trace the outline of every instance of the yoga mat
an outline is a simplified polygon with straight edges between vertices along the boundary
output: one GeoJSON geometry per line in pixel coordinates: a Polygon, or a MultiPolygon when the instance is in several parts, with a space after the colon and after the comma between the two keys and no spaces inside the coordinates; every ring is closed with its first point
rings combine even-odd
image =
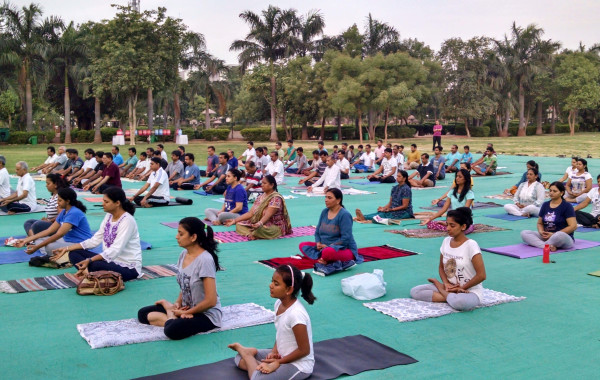
{"type": "MultiPolygon", "coordinates": [[[[482,248],[482,250],[489,252],[512,257],[522,259],[540,256],[543,256],[543,249],[521,243],[519,244],[486,248],[482,248]]],[[[600,242],[577,239],[575,241],[574,247],[570,249],[560,249],[549,254],[559,253],[596,247],[600,246],[600,242]]]]}
{"type": "MultiPolygon", "coordinates": [[[[418,255],[419,253],[406,250],[388,245],[368,247],[358,249],[358,253],[364,257],[364,262],[368,262],[394,258],[418,255]]],[[[296,255],[297,256],[275,258],[266,260],[260,260],[257,262],[273,269],[274,269],[281,265],[293,265],[300,270],[312,269],[317,261],[304,256],[296,255]]]]}
{"type": "Polygon", "coordinates": [[[504,220],[511,221],[515,221],[527,219],[530,219],[522,216],[518,216],[509,214],[495,214],[493,215],[485,215],[485,217],[491,218],[504,220]]]}
{"type": "Polygon", "coordinates": [[[99,203],[103,202],[103,198],[86,197],[82,198],[86,201],[94,203],[99,203]]]}
{"type": "MultiPolygon", "coordinates": [[[[429,302],[421,301],[410,298],[401,298],[388,301],[378,302],[363,303],[364,307],[377,311],[394,318],[401,322],[406,322],[438,317],[449,314],[461,312],[450,307],[447,303],[429,302]]],[[[475,309],[511,302],[519,302],[527,297],[518,297],[495,291],[488,289],[483,289],[482,304],[475,309]]]]}
{"type": "MultiPolygon", "coordinates": [[[[222,243],[232,243],[245,242],[249,241],[247,237],[239,235],[234,231],[224,231],[220,232],[216,232],[214,235],[214,239],[222,243]]],[[[278,239],[289,238],[314,235],[315,231],[315,226],[303,226],[301,227],[293,227],[293,231],[292,234],[285,235],[278,238],[278,239]]]]}
{"type": "MultiPolygon", "coordinates": [[[[156,326],[142,324],[135,318],[125,320],[96,322],[77,325],[77,329],[80,334],[88,343],[92,349],[155,341],[169,340],[164,334],[164,328],[156,326]]],[[[222,307],[222,320],[221,327],[198,335],[271,323],[274,322],[275,313],[274,312],[254,303],[246,303],[227,306],[222,307]]]]}
{"type": "MultiPolygon", "coordinates": [[[[396,234],[400,234],[408,238],[431,238],[444,237],[448,236],[446,231],[435,230],[424,228],[420,228],[422,229],[386,230],[384,231],[396,234]]],[[[478,233],[500,231],[504,231],[508,229],[482,224],[474,224],[474,229],[471,233],[478,233]]]]}
{"type": "Polygon", "coordinates": [[[411,187],[412,192],[413,191],[417,190],[426,190],[435,189],[446,188],[449,186],[435,186],[433,187],[411,187]]]}
{"type": "Polygon", "coordinates": [[[472,174],[471,177],[493,177],[501,175],[503,175],[514,174],[510,172],[497,171],[494,175],[486,175],[472,174]]]}
{"type": "MultiPolygon", "coordinates": [[[[355,189],[351,188],[346,188],[348,189],[342,189],[342,193],[346,195],[359,195],[376,194],[376,192],[355,189]]],[[[308,191],[295,190],[291,190],[291,193],[299,195],[303,195],[309,197],[324,197],[325,193],[321,191],[320,192],[316,192],[314,191],[310,193],[308,193],[308,191]]]]}
{"type": "MultiPolygon", "coordinates": [[[[489,208],[502,207],[503,205],[495,203],[496,202],[474,202],[472,206],[472,209],[482,209],[489,208]]],[[[420,207],[423,209],[431,210],[436,211],[441,209],[441,207],[435,206],[430,206],[426,207],[420,207]]]]}
{"type": "MultiPolygon", "coordinates": [[[[174,201],[170,201],[166,206],[154,206],[150,208],[161,207],[180,206],[186,206],[190,204],[179,203],[174,201]]],[[[136,204],[134,204],[135,208],[144,209],[144,207],[140,206],[139,206],[136,204]]],[[[95,204],[94,207],[103,207],[103,205],[99,204],[95,204]]]]}
{"type": "MultiPolygon", "coordinates": [[[[14,215],[20,214],[18,215],[27,214],[38,213],[45,212],[45,205],[37,204],[36,204],[33,209],[32,211],[26,212],[22,212],[15,214],[14,215]]],[[[1,211],[0,212],[0,216],[12,216],[7,213],[8,212],[1,211]]]]}
{"type": "Polygon", "coordinates": [[[304,175],[295,173],[290,173],[286,172],[285,171],[284,176],[293,177],[305,177],[304,175]]]}
{"type": "Polygon", "coordinates": [[[514,196],[513,195],[503,194],[497,194],[495,195],[490,195],[484,196],[484,198],[497,199],[506,200],[510,200],[514,198],[514,196]]]}
{"type": "Polygon", "coordinates": [[[196,194],[204,196],[208,196],[209,195],[206,191],[202,190],[194,190],[193,193],[196,194]]]}
{"type": "MultiPolygon", "coordinates": [[[[362,335],[357,335],[315,342],[313,346],[315,361],[313,372],[309,379],[316,380],[334,379],[344,375],[352,376],[366,371],[383,369],[398,365],[416,364],[417,360],[394,349],[362,335]]],[[[158,380],[163,379],[168,380],[207,379],[248,380],[247,372],[236,368],[233,358],[229,358],[218,362],[187,368],[171,372],[138,378],[134,380],[158,380]]],[[[378,374],[373,374],[372,378],[376,378],[378,374]]]]}
{"type": "Polygon", "coordinates": [[[588,275],[599,277],[600,277],[600,270],[598,271],[588,273],[588,275]]]}
{"type": "MultiPolygon", "coordinates": [[[[179,223],[180,222],[176,221],[174,222],[161,222],[160,224],[174,229],[178,229],[179,223]]],[[[202,220],[202,221],[205,225],[212,226],[213,226],[212,222],[206,220],[202,220]]]]}
{"type": "Polygon", "coordinates": [[[595,232],[600,231],[600,229],[589,227],[578,227],[576,230],[576,232],[583,233],[595,232]]]}
{"type": "MultiPolygon", "coordinates": [[[[17,280],[0,281],[0,292],[5,293],[21,293],[37,291],[51,290],[73,288],[77,287],[79,280],[73,274],[68,272],[58,275],[29,278],[17,280]]],[[[131,281],[148,280],[158,278],[175,276],[177,273],[177,266],[172,263],[167,265],[155,265],[142,267],[143,277],[131,281]]]]}
{"type": "MultiPolygon", "coordinates": [[[[0,237],[0,247],[4,247],[5,245],[5,240],[11,237],[7,236],[5,237],[0,237]]],[[[22,239],[26,237],[25,235],[19,235],[17,236],[12,236],[12,238],[17,239],[22,239]]]]}
{"type": "Polygon", "coordinates": [[[372,185],[377,185],[382,183],[379,181],[374,181],[372,182],[367,180],[365,181],[354,181],[350,180],[349,183],[356,184],[356,185],[360,185],[364,186],[374,184],[372,185]]]}

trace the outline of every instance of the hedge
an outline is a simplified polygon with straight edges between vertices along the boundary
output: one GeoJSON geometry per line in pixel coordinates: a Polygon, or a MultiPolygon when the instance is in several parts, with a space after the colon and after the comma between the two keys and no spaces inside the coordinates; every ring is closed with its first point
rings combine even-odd
{"type": "Polygon", "coordinates": [[[29,143],[30,137],[34,136],[38,136],[38,144],[45,143],[50,143],[56,134],[52,131],[33,131],[29,132],[25,131],[10,131],[8,143],[11,144],[25,144],[29,143]]]}
{"type": "MultiPolygon", "coordinates": [[[[240,130],[240,132],[245,139],[251,141],[268,141],[270,138],[270,127],[266,126],[261,127],[253,127],[240,130]]],[[[351,139],[355,138],[355,127],[352,125],[342,126],[342,139],[351,139]]],[[[334,140],[335,136],[338,132],[338,126],[327,125],[324,127],[325,131],[325,140],[334,140]]],[[[307,126],[307,131],[309,138],[314,136],[318,139],[320,138],[321,130],[321,126],[307,126]]],[[[302,129],[299,125],[292,128],[292,139],[300,139],[302,136],[302,129]]],[[[285,130],[281,127],[277,127],[277,132],[278,140],[283,141],[287,140],[285,130]]]]}
{"type": "Polygon", "coordinates": [[[208,129],[202,131],[202,135],[206,141],[225,140],[227,140],[230,130],[228,129],[208,129]]]}

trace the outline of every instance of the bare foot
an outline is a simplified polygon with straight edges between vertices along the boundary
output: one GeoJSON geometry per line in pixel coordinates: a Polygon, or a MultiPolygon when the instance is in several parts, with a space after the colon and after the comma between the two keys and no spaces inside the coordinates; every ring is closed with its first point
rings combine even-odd
{"type": "Polygon", "coordinates": [[[229,344],[227,347],[231,349],[238,352],[241,356],[249,355],[250,356],[254,356],[258,353],[256,348],[246,347],[242,346],[241,344],[236,342],[237,343],[229,344]]]}
{"type": "Polygon", "coordinates": [[[357,209],[355,210],[356,216],[357,221],[362,221],[366,220],[366,219],[360,209],[357,209]]]}
{"type": "Polygon", "coordinates": [[[550,252],[551,251],[553,252],[557,250],[557,247],[553,245],[549,245],[550,252]]]}
{"type": "Polygon", "coordinates": [[[530,216],[530,214],[528,213],[523,213],[522,216],[526,218],[529,218],[530,216]]]}
{"type": "Polygon", "coordinates": [[[317,263],[325,265],[327,264],[327,261],[321,258],[320,257],[317,261],[317,263]]]}

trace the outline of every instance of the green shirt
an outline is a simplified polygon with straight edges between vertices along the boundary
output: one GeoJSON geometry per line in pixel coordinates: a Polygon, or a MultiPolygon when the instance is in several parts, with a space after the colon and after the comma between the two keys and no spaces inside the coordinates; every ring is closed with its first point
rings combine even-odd
{"type": "Polygon", "coordinates": [[[486,156],[483,161],[483,162],[487,167],[491,167],[491,170],[494,171],[496,170],[497,164],[497,156],[495,155],[490,156],[486,156]]]}

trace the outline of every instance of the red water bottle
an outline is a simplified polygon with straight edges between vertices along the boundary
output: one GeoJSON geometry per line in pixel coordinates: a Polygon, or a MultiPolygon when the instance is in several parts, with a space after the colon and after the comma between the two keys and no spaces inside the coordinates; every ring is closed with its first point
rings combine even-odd
{"type": "Polygon", "coordinates": [[[546,244],[543,249],[543,263],[550,263],[550,248],[548,244],[546,244]]]}

